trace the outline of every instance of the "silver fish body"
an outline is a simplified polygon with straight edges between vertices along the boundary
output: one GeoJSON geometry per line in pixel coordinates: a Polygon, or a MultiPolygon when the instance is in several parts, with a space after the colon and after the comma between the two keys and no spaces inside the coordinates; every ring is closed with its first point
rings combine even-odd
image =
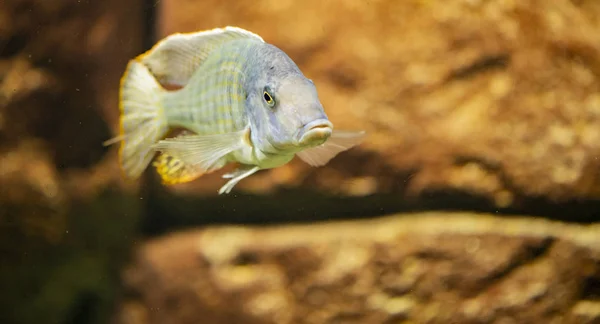
{"type": "Polygon", "coordinates": [[[314,83],[304,75],[288,55],[253,33],[232,26],[196,33],[171,35],[157,44],[154,48],[130,62],[121,83],[121,135],[120,160],[124,173],[133,178],[138,177],[152,160],[156,152],[161,152],[154,164],[165,183],[179,183],[193,180],[204,174],[217,170],[230,162],[237,162],[242,165],[238,170],[223,176],[230,179],[218,193],[228,193],[242,179],[262,169],[274,168],[287,163],[296,156],[314,166],[323,165],[340,152],[359,144],[365,132],[352,132],[334,131],[319,99],[314,83]],[[185,135],[164,139],[169,129],[180,128],[187,130],[185,135]],[[170,91],[164,90],[166,85],[180,86],[178,90],[170,91]]]}

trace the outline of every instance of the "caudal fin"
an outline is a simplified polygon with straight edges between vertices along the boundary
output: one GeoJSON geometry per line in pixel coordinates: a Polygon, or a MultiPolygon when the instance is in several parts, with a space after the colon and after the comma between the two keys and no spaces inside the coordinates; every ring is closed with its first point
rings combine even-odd
{"type": "Polygon", "coordinates": [[[106,141],[105,145],[120,141],[119,158],[122,170],[128,177],[135,178],[139,177],[154,157],[155,152],[151,146],[164,137],[168,130],[167,121],[163,111],[162,100],[165,91],[144,64],[136,60],[131,60],[121,80],[119,104],[120,108],[120,134],[112,140],[106,141]]]}

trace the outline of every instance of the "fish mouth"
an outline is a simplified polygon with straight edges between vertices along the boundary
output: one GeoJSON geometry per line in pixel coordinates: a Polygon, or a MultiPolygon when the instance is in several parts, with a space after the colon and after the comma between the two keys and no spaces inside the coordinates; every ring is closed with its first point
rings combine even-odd
{"type": "Polygon", "coordinates": [[[331,136],[333,129],[333,125],[329,120],[325,119],[320,119],[311,122],[303,126],[300,131],[299,144],[302,146],[315,146],[319,145],[323,143],[331,136]]]}

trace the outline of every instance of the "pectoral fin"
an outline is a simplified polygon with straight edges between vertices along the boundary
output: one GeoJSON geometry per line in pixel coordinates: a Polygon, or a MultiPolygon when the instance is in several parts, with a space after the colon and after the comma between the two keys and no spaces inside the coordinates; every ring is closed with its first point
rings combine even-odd
{"type": "Polygon", "coordinates": [[[365,133],[364,131],[359,132],[343,131],[334,131],[328,140],[324,144],[304,150],[296,154],[302,160],[312,166],[321,166],[326,164],[334,157],[341,152],[349,149],[359,144],[363,140],[365,133]]]}
{"type": "Polygon", "coordinates": [[[249,31],[236,27],[228,27],[190,33],[177,33],[169,36],[159,42],[151,49],[137,58],[150,69],[152,73],[157,79],[162,84],[185,86],[191,76],[204,61],[212,51],[226,42],[233,40],[246,38],[264,42],[261,37],[249,31]]]}
{"type": "Polygon", "coordinates": [[[244,131],[226,134],[206,135],[188,135],[162,140],[153,146],[153,149],[162,153],[154,164],[165,183],[179,183],[193,180],[204,174],[212,172],[224,166],[226,162],[224,158],[228,154],[244,146],[242,138],[244,131]]]}

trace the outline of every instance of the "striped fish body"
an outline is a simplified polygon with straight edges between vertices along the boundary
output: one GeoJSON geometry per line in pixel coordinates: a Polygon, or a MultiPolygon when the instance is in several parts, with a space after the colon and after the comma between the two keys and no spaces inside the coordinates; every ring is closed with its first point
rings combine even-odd
{"type": "Polygon", "coordinates": [[[239,40],[227,44],[211,53],[204,63],[196,70],[185,87],[178,90],[165,93],[163,103],[168,125],[175,127],[181,127],[201,135],[230,133],[242,130],[247,126],[248,120],[245,110],[245,102],[246,92],[244,85],[245,74],[244,67],[247,53],[259,44],[251,40],[239,40]]]}

